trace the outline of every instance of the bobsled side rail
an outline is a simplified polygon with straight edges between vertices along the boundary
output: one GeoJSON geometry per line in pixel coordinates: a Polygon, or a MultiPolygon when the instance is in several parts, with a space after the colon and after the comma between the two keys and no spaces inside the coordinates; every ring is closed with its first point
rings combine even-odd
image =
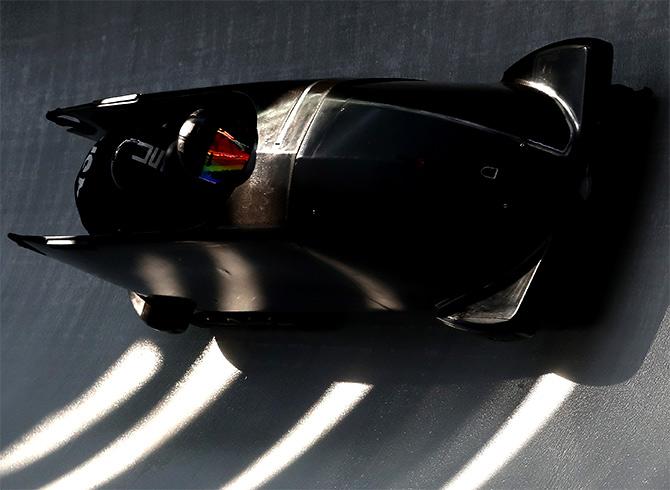
{"type": "Polygon", "coordinates": [[[218,229],[198,231],[189,230],[170,232],[140,232],[117,234],[118,233],[86,235],[24,235],[13,233],[8,233],[8,238],[21,246],[45,246],[49,247],[58,246],[91,247],[98,245],[116,245],[130,243],[153,243],[177,241],[231,241],[253,239],[263,240],[282,239],[287,239],[287,231],[280,227],[252,228],[223,227],[218,229]]]}
{"type": "MultiPolygon", "coordinates": [[[[144,116],[178,109],[183,106],[191,110],[200,105],[206,105],[222,96],[235,93],[243,94],[251,98],[259,111],[276,100],[279,95],[300,87],[306,87],[320,80],[313,79],[301,79],[299,80],[283,80],[212,86],[161,92],[144,93],[140,92],[97,99],[87,103],[50,110],[46,115],[47,119],[61,126],[68,128],[69,132],[94,140],[101,138],[110,129],[118,127],[120,122],[127,124],[131,120],[138,115],[144,116]]],[[[373,82],[380,79],[363,79],[359,82],[373,82]]],[[[331,80],[337,82],[348,80],[343,78],[331,80]]],[[[404,80],[395,78],[383,80],[404,80]]]]}
{"type": "Polygon", "coordinates": [[[227,85],[149,93],[135,93],[98,99],[86,103],[50,110],[45,114],[48,120],[66,128],[70,132],[94,140],[99,140],[108,130],[119,127],[121,123],[127,124],[138,116],[147,116],[177,109],[184,106],[188,109],[229,94],[240,93],[247,95],[258,105],[263,106],[266,99],[271,101],[275,96],[300,86],[315,82],[313,80],[291,80],[227,85]]]}

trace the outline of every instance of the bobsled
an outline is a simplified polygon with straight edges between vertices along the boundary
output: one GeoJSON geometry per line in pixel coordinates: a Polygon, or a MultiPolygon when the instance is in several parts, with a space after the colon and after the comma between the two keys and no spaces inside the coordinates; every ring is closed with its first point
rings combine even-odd
{"type": "Polygon", "coordinates": [[[336,79],[265,82],[113,97],[48,112],[47,119],[94,142],[75,179],[73,195],[87,236],[9,236],[21,246],[73,266],[129,290],[133,306],[145,323],[162,331],[181,332],[190,324],[201,326],[261,324],[283,326],[307,315],[325,322],[340,315],[391,313],[422,315],[452,327],[481,332],[504,331],[519,310],[559,224],[574,204],[589,197],[593,133],[599,125],[611,89],[612,45],[602,40],[587,38],[561,41],[534,51],[506,69],[500,82],[484,85],[454,85],[410,79],[336,79]]]}

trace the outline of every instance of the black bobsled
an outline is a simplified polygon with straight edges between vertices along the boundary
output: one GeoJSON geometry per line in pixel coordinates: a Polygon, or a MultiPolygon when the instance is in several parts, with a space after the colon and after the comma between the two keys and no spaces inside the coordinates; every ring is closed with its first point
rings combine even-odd
{"type": "Polygon", "coordinates": [[[596,130],[611,90],[612,46],[598,39],[571,39],[540,48],[508,68],[500,83],[478,86],[457,86],[407,79],[326,80],[255,83],[152,94],[119,96],[49,112],[46,118],[95,142],[75,181],[75,199],[88,236],[9,236],[19,244],[129,289],[135,309],[148,324],[161,330],[182,331],[188,324],[211,325],[245,322],[289,322],[303,314],[410,312],[429,315],[451,326],[489,332],[500,330],[515,316],[547,249],[554,230],[572,204],[588,196],[592,132],[596,130]]]}

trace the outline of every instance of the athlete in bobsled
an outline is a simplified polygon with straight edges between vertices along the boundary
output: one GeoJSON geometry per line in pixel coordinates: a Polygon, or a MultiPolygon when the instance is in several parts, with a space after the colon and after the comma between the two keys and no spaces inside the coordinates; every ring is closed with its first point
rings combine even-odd
{"type": "Polygon", "coordinates": [[[128,288],[137,311],[150,326],[180,332],[189,324],[212,325],[313,313],[415,312],[427,314],[453,327],[489,332],[502,331],[517,312],[559,224],[574,203],[589,197],[589,163],[593,155],[591,134],[596,130],[611,92],[612,46],[598,39],[572,39],[546,46],[524,57],[505,72],[499,84],[459,86],[405,79],[331,80],[258,83],[152,94],[121,96],[49,112],[47,118],[95,142],[75,180],[75,198],[83,224],[92,235],[80,237],[12,236],[18,243],[128,288]]]}

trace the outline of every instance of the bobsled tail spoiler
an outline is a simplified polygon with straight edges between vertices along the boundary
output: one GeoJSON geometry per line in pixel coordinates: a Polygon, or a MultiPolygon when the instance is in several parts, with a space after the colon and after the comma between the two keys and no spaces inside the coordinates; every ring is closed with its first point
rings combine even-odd
{"type": "Polygon", "coordinates": [[[524,86],[544,93],[552,98],[559,104],[575,133],[583,133],[599,111],[611,83],[613,52],[612,45],[602,40],[591,38],[576,38],[562,41],[545,46],[525,56],[505,71],[501,82],[509,86],[524,86]]]}

